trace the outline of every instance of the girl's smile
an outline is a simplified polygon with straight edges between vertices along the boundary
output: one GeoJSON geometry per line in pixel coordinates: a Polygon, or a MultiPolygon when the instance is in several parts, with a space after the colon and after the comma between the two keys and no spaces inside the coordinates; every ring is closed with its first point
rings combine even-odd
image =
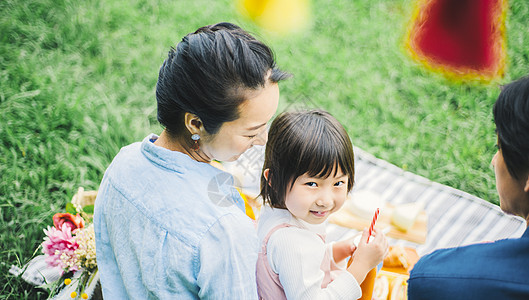
{"type": "Polygon", "coordinates": [[[348,192],[347,188],[348,176],[343,174],[342,170],[339,167],[338,170],[332,170],[328,177],[312,177],[307,174],[303,174],[296,179],[291,189],[287,191],[285,199],[285,204],[288,210],[297,218],[311,224],[320,224],[324,222],[330,214],[341,208],[346,198],[348,192]]]}
{"type": "Polygon", "coordinates": [[[331,211],[311,211],[313,210],[310,211],[314,216],[319,217],[325,218],[329,213],[331,211]]]}

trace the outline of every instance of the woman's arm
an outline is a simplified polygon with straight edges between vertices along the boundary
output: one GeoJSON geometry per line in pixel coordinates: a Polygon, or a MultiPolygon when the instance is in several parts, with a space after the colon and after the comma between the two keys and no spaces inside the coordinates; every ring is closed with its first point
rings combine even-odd
{"type": "Polygon", "coordinates": [[[201,240],[196,263],[198,264],[197,284],[200,288],[199,297],[205,299],[257,299],[256,275],[257,247],[257,238],[255,228],[250,219],[241,213],[225,215],[216,222],[201,240]]]}

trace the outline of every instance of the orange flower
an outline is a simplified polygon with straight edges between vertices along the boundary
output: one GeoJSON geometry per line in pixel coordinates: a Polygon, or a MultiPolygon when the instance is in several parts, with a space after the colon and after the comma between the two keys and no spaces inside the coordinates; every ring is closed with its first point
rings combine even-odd
{"type": "Polygon", "coordinates": [[[85,224],[84,220],[79,214],[75,215],[75,216],[69,213],[56,213],[53,217],[53,222],[55,227],[60,230],[64,224],[70,227],[72,232],[73,231],[79,228],[83,228],[85,224]]]}

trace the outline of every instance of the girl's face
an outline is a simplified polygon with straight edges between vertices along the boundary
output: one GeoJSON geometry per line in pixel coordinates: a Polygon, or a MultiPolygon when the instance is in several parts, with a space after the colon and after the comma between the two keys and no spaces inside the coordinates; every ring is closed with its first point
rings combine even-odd
{"type": "Polygon", "coordinates": [[[251,97],[239,106],[239,118],[233,121],[223,123],[218,132],[214,135],[205,135],[201,142],[200,149],[206,154],[209,159],[215,159],[221,161],[236,161],[243,153],[254,145],[264,145],[267,140],[267,123],[273,116],[277,110],[279,98],[279,91],[278,84],[268,82],[265,87],[257,92],[253,92],[253,97],[251,97]]]}
{"type": "Polygon", "coordinates": [[[324,222],[330,214],[341,208],[346,199],[347,195],[348,176],[339,169],[335,176],[332,171],[328,178],[310,177],[305,173],[296,179],[291,189],[286,192],[285,204],[288,210],[297,218],[312,224],[320,224],[324,222]]]}

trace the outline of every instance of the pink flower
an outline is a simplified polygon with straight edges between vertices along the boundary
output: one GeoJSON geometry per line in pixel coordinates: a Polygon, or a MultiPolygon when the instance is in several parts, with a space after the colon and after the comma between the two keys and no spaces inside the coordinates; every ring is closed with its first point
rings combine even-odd
{"type": "Polygon", "coordinates": [[[70,271],[76,271],[78,267],[75,262],[76,258],[74,252],[79,246],[76,240],[72,235],[72,231],[70,226],[66,224],[63,224],[60,230],[54,227],[48,226],[47,230],[43,229],[46,235],[42,244],[43,249],[43,253],[47,255],[46,262],[51,266],[58,266],[63,269],[67,269],[70,271]]]}
{"type": "Polygon", "coordinates": [[[75,216],[69,213],[56,213],[53,217],[54,227],[60,230],[62,228],[63,224],[65,224],[70,227],[72,231],[79,228],[83,228],[85,224],[84,220],[79,214],[75,215],[75,216]]]}

